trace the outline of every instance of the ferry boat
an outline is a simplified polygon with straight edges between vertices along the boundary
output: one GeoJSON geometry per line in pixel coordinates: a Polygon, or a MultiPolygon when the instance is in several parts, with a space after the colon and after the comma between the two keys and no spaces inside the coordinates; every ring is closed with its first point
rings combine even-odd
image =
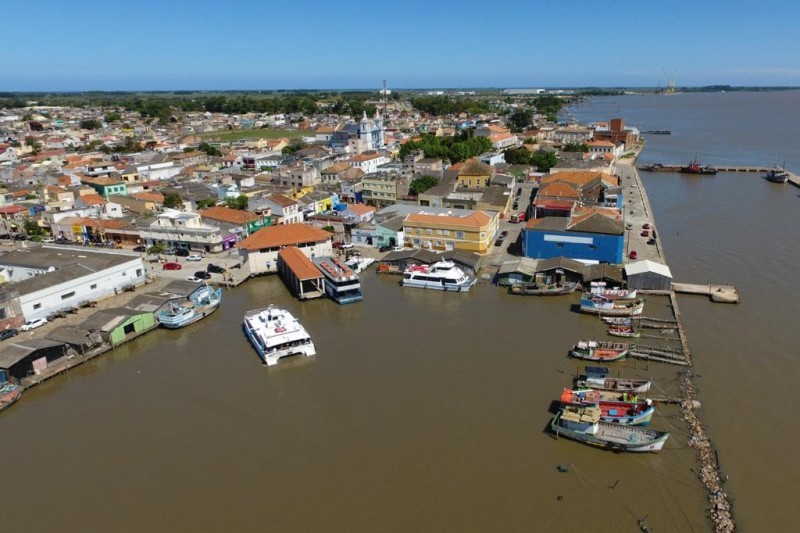
{"type": "Polygon", "coordinates": [[[599,448],[616,451],[635,452],[657,452],[661,450],[669,437],[669,433],[601,421],[600,409],[592,407],[585,407],[565,406],[551,421],[550,429],[557,437],[562,436],[599,448]]]}
{"type": "Polygon", "coordinates": [[[328,297],[340,304],[348,304],[358,302],[363,300],[360,283],[357,275],[347,264],[337,257],[319,257],[311,259],[325,277],[325,291],[328,297]]]}
{"type": "Polygon", "coordinates": [[[641,299],[626,300],[614,299],[610,299],[598,294],[584,293],[581,298],[580,305],[580,312],[609,316],[625,316],[640,315],[643,310],[644,301],[641,299]]]}
{"type": "Polygon", "coordinates": [[[448,291],[452,291],[467,292],[474,284],[476,280],[470,277],[459,268],[451,261],[439,261],[429,265],[413,265],[406,269],[403,274],[402,286],[448,291]]]}
{"type": "Polygon", "coordinates": [[[253,310],[245,313],[243,326],[246,334],[264,363],[270,366],[277,364],[279,359],[293,355],[299,355],[312,356],[316,354],[316,349],[310,336],[305,329],[293,315],[286,310],[271,305],[265,309],[253,310]]]}
{"type": "Polygon", "coordinates": [[[585,370],[585,375],[576,379],[574,384],[578,387],[583,387],[598,390],[608,391],[621,393],[626,392],[630,394],[641,394],[646,393],[650,390],[651,384],[651,380],[641,379],[633,379],[617,377],[608,377],[609,369],[605,367],[587,366],[585,370]]]}
{"type": "Polygon", "coordinates": [[[592,406],[600,409],[600,420],[611,423],[626,425],[649,425],[656,408],[650,399],[640,400],[634,395],[628,398],[628,393],[617,393],[605,391],[587,390],[576,390],[564,389],[560,399],[563,405],[592,406]],[[626,399],[622,399],[623,394],[626,399]]]}
{"type": "Polygon", "coordinates": [[[375,259],[370,257],[352,257],[346,261],[345,260],[345,264],[353,270],[357,274],[362,272],[368,267],[375,262],[375,259]]]}
{"type": "Polygon", "coordinates": [[[606,361],[608,362],[622,360],[629,354],[629,344],[621,342],[593,341],[595,340],[585,341],[581,340],[570,351],[570,355],[574,358],[597,361],[606,361]]]}
{"type": "Polygon", "coordinates": [[[786,183],[789,178],[789,174],[785,168],[785,167],[779,165],[775,165],[767,171],[766,175],[764,176],[766,180],[775,183],[786,183]]]}
{"type": "Polygon", "coordinates": [[[157,318],[160,324],[169,329],[177,329],[186,326],[204,318],[213,312],[219,307],[222,297],[222,289],[213,289],[209,285],[205,284],[189,296],[186,302],[170,302],[167,308],[158,313],[157,318]]]}

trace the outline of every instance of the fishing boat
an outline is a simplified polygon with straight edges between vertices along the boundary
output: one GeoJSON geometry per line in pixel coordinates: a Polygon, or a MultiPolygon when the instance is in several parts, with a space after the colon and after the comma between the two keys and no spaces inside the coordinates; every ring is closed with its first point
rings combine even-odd
{"type": "Polygon", "coordinates": [[[570,350],[570,355],[575,358],[598,361],[616,361],[624,359],[629,353],[629,346],[627,343],[600,341],[585,341],[581,340],[570,350]]]}
{"type": "Polygon", "coordinates": [[[279,359],[293,355],[299,355],[312,356],[316,354],[315,346],[310,336],[305,329],[289,311],[271,305],[264,309],[248,311],[245,315],[243,327],[247,336],[265,364],[271,366],[277,364],[279,359]]]}
{"type": "Polygon", "coordinates": [[[592,282],[590,287],[589,294],[601,296],[609,300],[631,300],[637,298],[637,289],[607,288],[605,282],[592,282]]]}
{"type": "Polygon", "coordinates": [[[0,384],[0,412],[1,412],[10,407],[20,399],[24,388],[16,382],[6,381],[5,374],[3,371],[1,378],[4,380],[0,384]]]}
{"type": "Polygon", "coordinates": [[[628,316],[641,314],[643,310],[644,300],[640,299],[628,300],[617,300],[609,299],[601,295],[588,293],[584,293],[581,298],[580,305],[580,311],[584,313],[597,314],[609,316],[628,316]]]}
{"type": "Polygon", "coordinates": [[[608,334],[612,336],[630,338],[640,338],[640,332],[635,331],[632,325],[617,325],[611,324],[608,329],[608,334]]]}
{"type": "Polygon", "coordinates": [[[718,171],[712,167],[700,165],[700,164],[696,157],[695,159],[685,166],[681,167],[679,172],[684,174],[705,175],[715,175],[718,171]]]}
{"type": "Polygon", "coordinates": [[[564,389],[560,399],[561,403],[565,405],[594,406],[600,410],[602,421],[618,424],[629,425],[648,425],[656,409],[651,399],[640,400],[633,394],[632,399],[627,397],[627,393],[619,393],[607,391],[587,390],[578,390],[564,389]],[[626,395],[624,401],[621,395],[626,395]]]}
{"type": "Polygon", "coordinates": [[[169,329],[176,329],[184,327],[208,316],[218,308],[221,302],[222,296],[222,289],[214,289],[206,284],[200,287],[190,295],[186,301],[180,302],[169,302],[166,308],[157,314],[157,318],[160,324],[169,329]]]}
{"type": "Polygon", "coordinates": [[[785,163],[783,167],[777,164],[769,169],[764,177],[767,180],[774,183],[786,183],[789,178],[789,174],[785,167],[785,163]]]}
{"type": "Polygon", "coordinates": [[[313,262],[323,274],[325,277],[325,291],[328,297],[340,304],[346,304],[358,302],[363,300],[360,282],[356,273],[347,264],[337,257],[323,257],[312,258],[313,262]]]}
{"type": "Polygon", "coordinates": [[[608,367],[587,366],[585,370],[585,374],[575,380],[575,386],[592,389],[622,393],[626,392],[630,394],[643,394],[649,392],[651,385],[651,381],[643,379],[635,379],[615,377],[608,377],[609,371],[608,367]]]}
{"type": "Polygon", "coordinates": [[[600,318],[606,323],[613,325],[633,325],[633,317],[628,316],[626,317],[610,317],[604,316],[600,318]]]}
{"type": "Polygon", "coordinates": [[[447,291],[467,292],[475,284],[475,279],[471,278],[451,261],[439,261],[429,265],[412,265],[405,270],[403,274],[403,280],[400,282],[402,286],[447,291]]]}
{"type": "Polygon", "coordinates": [[[569,282],[560,284],[551,284],[545,285],[534,283],[519,283],[510,286],[508,290],[509,294],[526,295],[551,296],[571,294],[575,291],[579,284],[576,282],[569,282]]]}
{"type": "Polygon", "coordinates": [[[565,406],[551,421],[550,429],[558,437],[563,436],[593,446],[604,449],[623,452],[656,452],[660,451],[669,437],[669,433],[601,421],[600,409],[592,407],[581,407],[565,406]]]}

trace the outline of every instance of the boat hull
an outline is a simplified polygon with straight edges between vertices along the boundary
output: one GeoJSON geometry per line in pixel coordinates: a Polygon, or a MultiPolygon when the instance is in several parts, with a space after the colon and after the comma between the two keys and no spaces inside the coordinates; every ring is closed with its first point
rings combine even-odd
{"type": "Polygon", "coordinates": [[[168,317],[164,316],[159,316],[159,324],[168,329],[179,329],[199,321],[208,316],[219,308],[220,304],[220,300],[208,305],[195,308],[191,316],[187,316],[184,320],[172,320],[168,317]]]}
{"type": "Polygon", "coordinates": [[[642,301],[636,301],[620,300],[618,303],[629,302],[624,305],[606,306],[598,306],[582,302],[580,306],[580,310],[582,313],[593,314],[604,316],[630,316],[642,314],[644,302],[642,301]]]}
{"type": "Polygon", "coordinates": [[[400,282],[401,286],[405,287],[425,289],[445,291],[446,292],[468,292],[474,284],[476,280],[472,279],[469,283],[462,284],[429,282],[414,280],[404,280],[400,282]]]}
{"type": "Polygon", "coordinates": [[[578,285],[576,282],[559,287],[554,287],[538,288],[521,284],[511,285],[508,290],[509,294],[540,296],[555,296],[572,294],[576,289],[578,285]]]}
{"type": "Polygon", "coordinates": [[[23,388],[17,384],[7,385],[2,389],[0,389],[0,412],[1,412],[9,408],[17,402],[22,397],[23,388]]]}
{"type": "Polygon", "coordinates": [[[290,345],[274,348],[267,348],[246,319],[243,325],[244,332],[258,354],[263,363],[269,366],[277,365],[280,359],[296,355],[312,356],[316,355],[316,349],[314,343],[310,339],[302,342],[296,342],[290,345]]]}
{"type": "Polygon", "coordinates": [[[559,424],[560,413],[553,418],[550,427],[551,431],[558,437],[562,436],[597,448],[620,452],[657,452],[661,450],[669,437],[669,433],[633,427],[629,427],[611,423],[599,422],[597,432],[593,434],[566,428],[559,424]]]}

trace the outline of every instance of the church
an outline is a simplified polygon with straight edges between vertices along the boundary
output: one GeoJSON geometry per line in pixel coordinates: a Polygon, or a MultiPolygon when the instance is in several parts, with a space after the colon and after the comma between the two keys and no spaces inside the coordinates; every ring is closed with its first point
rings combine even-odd
{"type": "Polygon", "coordinates": [[[368,151],[374,151],[385,147],[384,138],[384,127],[382,118],[376,110],[375,116],[371,119],[368,118],[365,111],[362,119],[358,122],[349,122],[339,131],[335,131],[329,143],[329,147],[336,152],[341,153],[345,152],[359,154],[368,151]]]}

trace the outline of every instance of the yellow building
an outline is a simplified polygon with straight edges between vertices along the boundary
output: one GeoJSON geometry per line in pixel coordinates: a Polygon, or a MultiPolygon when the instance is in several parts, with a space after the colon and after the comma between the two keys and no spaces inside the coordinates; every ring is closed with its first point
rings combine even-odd
{"type": "Polygon", "coordinates": [[[498,229],[499,215],[495,213],[491,215],[483,211],[465,211],[461,214],[448,214],[438,215],[421,212],[407,215],[403,223],[404,243],[405,247],[422,248],[440,251],[448,251],[459,250],[481,254],[488,253],[498,229]]]}
{"type": "Polygon", "coordinates": [[[458,178],[458,188],[483,188],[488,187],[494,174],[494,169],[490,166],[475,159],[470,159],[459,169],[458,178]]]}

